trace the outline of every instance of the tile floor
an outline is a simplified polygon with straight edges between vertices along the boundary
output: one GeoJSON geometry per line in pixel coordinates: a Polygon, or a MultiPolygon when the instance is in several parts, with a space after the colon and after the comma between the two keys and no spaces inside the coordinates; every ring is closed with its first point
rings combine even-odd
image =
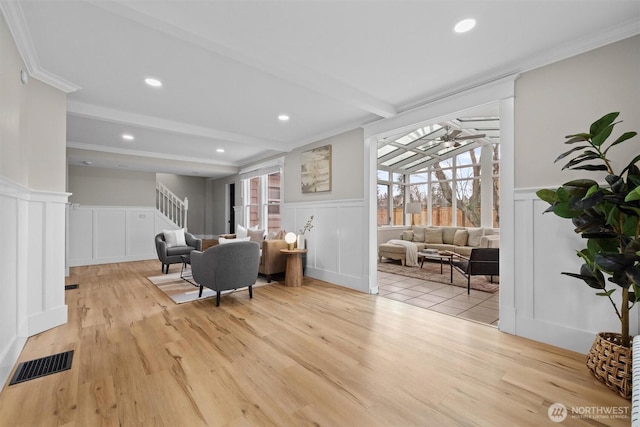
{"type": "Polygon", "coordinates": [[[379,295],[386,298],[392,299],[439,312],[491,325],[497,326],[499,317],[499,291],[495,293],[490,293],[474,290],[473,288],[468,296],[466,288],[397,275],[378,271],[378,277],[379,295]]]}

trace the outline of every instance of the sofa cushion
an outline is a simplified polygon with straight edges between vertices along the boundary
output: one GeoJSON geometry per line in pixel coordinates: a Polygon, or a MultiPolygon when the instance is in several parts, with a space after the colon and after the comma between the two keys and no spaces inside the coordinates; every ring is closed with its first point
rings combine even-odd
{"type": "Polygon", "coordinates": [[[257,230],[252,229],[248,229],[247,231],[248,235],[250,241],[254,241],[260,243],[264,240],[264,230],[257,229],[257,230]]]}
{"type": "Polygon", "coordinates": [[[413,229],[413,241],[416,242],[425,242],[425,227],[421,226],[415,226],[413,229]]]}
{"type": "Polygon", "coordinates": [[[469,234],[468,236],[467,245],[473,247],[478,247],[480,244],[481,237],[482,237],[484,233],[484,229],[482,228],[471,228],[467,230],[469,234]]]}
{"type": "Polygon", "coordinates": [[[455,233],[458,228],[456,227],[441,227],[442,233],[442,237],[443,243],[448,244],[453,244],[454,236],[455,238],[455,233]]]}
{"type": "Polygon", "coordinates": [[[424,250],[425,249],[435,249],[439,251],[449,251],[453,252],[455,250],[456,246],[447,244],[425,244],[424,250]]]}
{"type": "Polygon", "coordinates": [[[413,241],[413,231],[411,230],[406,230],[402,232],[402,234],[401,239],[404,240],[409,241],[413,241]]]}
{"type": "Polygon", "coordinates": [[[442,229],[440,228],[429,228],[425,229],[425,235],[424,242],[428,244],[442,244],[443,242],[443,236],[442,229]]]}
{"type": "Polygon", "coordinates": [[[468,237],[469,233],[466,229],[457,229],[454,235],[453,244],[457,246],[466,246],[467,244],[468,237]]]}

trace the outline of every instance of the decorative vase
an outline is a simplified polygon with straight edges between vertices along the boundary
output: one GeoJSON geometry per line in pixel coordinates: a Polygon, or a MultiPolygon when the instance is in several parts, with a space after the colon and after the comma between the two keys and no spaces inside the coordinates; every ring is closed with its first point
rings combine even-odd
{"type": "Polygon", "coordinates": [[[611,389],[626,399],[631,399],[632,389],[632,348],[620,345],[622,335],[617,333],[603,332],[597,335],[587,356],[586,365],[592,372],[596,378],[603,382],[611,389]]]}
{"type": "Polygon", "coordinates": [[[305,237],[302,235],[298,235],[297,238],[297,248],[300,249],[305,249],[305,243],[306,245],[305,237]]]}

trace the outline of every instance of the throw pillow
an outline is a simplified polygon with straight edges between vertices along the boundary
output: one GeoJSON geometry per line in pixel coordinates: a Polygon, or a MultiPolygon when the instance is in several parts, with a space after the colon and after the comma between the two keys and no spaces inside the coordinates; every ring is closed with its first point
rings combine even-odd
{"type": "Polygon", "coordinates": [[[401,237],[402,240],[411,241],[413,241],[413,231],[409,230],[405,231],[403,231],[401,237]]]}
{"type": "Polygon", "coordinates": [[[236,228],[236,237],[239,238],[243,238],[248,236],[248,229],[238,224],[236,228]]]}
{"type": "Polygon", "coordinates": [[[274,240],[276,236],[276,233],[272,231],[273,232],[268,233],[265,238],[265,240],[274,240]]]}
{"type": "Polygon", "coordinates": [[[448,244],[453,244],[454,236],[455,238],[455,232],[457,231],[457,227],[442,227],[443,241],[443,243],[448,244]]]}
{"type": "Polygon", "coordinates": [[[259,230],[249,229],[248,232],[248,236],[252,242],[253,241],[260,243],[264,240],[264,230],[259,230]]]}
{"type": "Polygon", "coordinates": [[[425,243],[437,244],[441,244],[443,243],[442,236],[442,230],[439,228],[428,228],[426,229],[425,230],[425,243]]]}
{"type": "Polygon", "coordinates": [[[172,247],[177,246],[177,243],[176,230],[163,230],[164,239],[166,243],[167,247],[172,247]]]}
{"type": "Polygon", "coordinates": [[[275,235],[274,239],[279,240],[284,240],[284,238],[286,234],[286,230],[282,229],[275,235]]]}
{"type": "Polygon", "coordinates": [[[419,226],[415,226],[413,230],[413,241],[416,242],[424,242],[425,240],[425,227],[419,226]]]}
{"type": "Polygon", "coordinates": [[[473,228],[467,230],[469,234],[468,237],[467,245],[473,247],[479,247],[481,239],[482,235],[483,237],[484,229],[482,228],[473,228]]]}
{"type": "Polygon", "coordinates": [[[250,241],[250,237],[245,237],[239,238],[237,237],[233,239],[229,239],[221,237],[218,240],[219,244],[228,244],[236,242],[249,241],[250,241]]]}
{"type": "Polygon", "coordinates": [[[453,241],[453,244],[457,246],[466,246],[467,244],[468,237],[469,233],[466,229],[457,229],[455,233],[453,241]]]}

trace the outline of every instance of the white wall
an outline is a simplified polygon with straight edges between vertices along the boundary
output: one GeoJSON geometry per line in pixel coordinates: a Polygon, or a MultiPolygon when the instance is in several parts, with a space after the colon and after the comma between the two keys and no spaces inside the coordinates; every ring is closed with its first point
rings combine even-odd
{"type": "Polygon", "coordinates": [[[79,206],[73,205],[68,208],[68,234],[69,238],[68,261],[69,267],[153,259],[157,259],[154,236],[165,229],[176,229],[174,225],[154,208],[148,207],[79,206]]]}
{"type": "Polygon", "coordinates": [[[0,382],[4,383],[28,337],[67,322],[67,307],[64,300],[65,268],[65,205],[69,195],[65,192],[66,98],[65,94],[33,78],[24,86],[20,81],[20,71],[26,69],[3,18],[0,14],[0,234],[2,241],[0,256],[0,382]]]}
{"type": "MultiPolygon", "coordinates": [[[[587,131],[594,120],[611,111],[620,111],[623,122],[617,127],[615,136],[627,130],[640,130],[640,35],[523,74],[516,82],[515,113],[515,222],[514,233],[515,257],[514,293],[515,333],[524,336],[581,352],[587,352],[596,333],[602,331],[620,332],[619,322],[608,300],[594,295],[594,291],[581,281],[560,275],[564,271],[578,272],[581,264],[574,251],[584,247],[585,242],[574,233],[570,221],[561,219],[551,214],[541,215],[547,204],[538,200],[535,195],[537,188],[556,187],[574,178],[587,176],[604,182],[604,175],[591,172],[561,171],[562,164],[553,164],[554,159],[570,147],[563,144],[565,135],[587,131]]],[[[636,137],[634,142],[624,143],[619,153],[614,149],[609,154],[618,171],[640,152],[640,138],[636,137]]],[[[639,332],[638,312],[636,307],[632,312],[632,334],[639,332]]]]}

